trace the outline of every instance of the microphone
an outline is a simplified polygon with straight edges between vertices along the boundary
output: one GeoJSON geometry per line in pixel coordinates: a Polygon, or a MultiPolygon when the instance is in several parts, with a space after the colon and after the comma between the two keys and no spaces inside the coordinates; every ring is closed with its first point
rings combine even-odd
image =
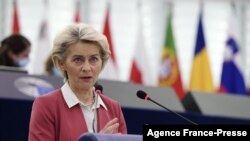
{"type": "Polygon", "coordinates": [[[99,84],[95,86],[95,92],[98,94],[103,94],[103,89],[102,85],[99,85],[99,84]]]}
{"type": "Polygon", "coordinates": [[[190,123],[194,125],[198,125],[198,124],[181,115],[171,110],[157,102],[150,98],[146,93],[147,92],[145,92],[141,90],[137,91],[137,96],[142,99],[144,100],[148,100],[163,108],[172,113],[173,113],[178,116],[190,123]]]}
{"type": "Polygon", "coordinates": [[[96,118],[97,112],[97,105],[98,95],[103,94],[102,91],[103,93],[103,89],[102,85],[98,84],[97,84],[93,87],[95,87],[95,91],[97,94],[95,98],[95,106],[94,110],[95,108],[94,115],[92,123],[92,129],[94,133],[96,133],[95,124],[96,124],[96,120],[97,116],[96,118]]]}

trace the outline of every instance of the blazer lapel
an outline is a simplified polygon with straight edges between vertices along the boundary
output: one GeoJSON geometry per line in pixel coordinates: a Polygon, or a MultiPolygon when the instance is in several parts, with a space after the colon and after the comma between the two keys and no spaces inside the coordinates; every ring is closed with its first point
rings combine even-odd
{"type": "Polygon", "coordinates": [[[97,111],[97,119],[98,125],[97,123],[98,127],[97,126],[98,133],[102,128],[103,130],[103,128],[110,119],[111,121],[111,118],[108,111],[107,110],[106,111],[104,107],[100,106],[97,111]]]}
{"type": "Polygon", "coordinates": [[[85,121],[85,118],[83,113],[82,112],[81,108],[79,104],[78,104],[73,107],[72,108],[70,116],[71,120],[69,120],[73,123],[70,123],[74,125],[71,127],[75,127],[75,129],[74,130],[82,132],[80,133],[87,132],[88,132],[87,125],[85,121]]]}

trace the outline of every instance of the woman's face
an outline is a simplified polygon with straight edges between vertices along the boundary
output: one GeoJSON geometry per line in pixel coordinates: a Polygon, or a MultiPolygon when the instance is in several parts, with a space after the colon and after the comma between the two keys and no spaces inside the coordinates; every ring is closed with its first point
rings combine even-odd
{"type": "Polygon", "coordinates": [[[21,52],[17,54],[15,54],[11,51],[10,50],[9,55],[16,64],[17,65],[20,67],[22,67],[26,66],[29,62],[29,55],[31,51],[31,47],[27,47],[26,49],[21,52]]]}
{"type": "Polygon", "coordinates": [[[100,47],[96,44],[92,42],[79,42],[70,46],[68,51],[66,54],[66,59],[62,62],[60,63],[62,70],[66,71],[68,76],[69,84],[73,89],[78,90],[87,90],[93,87],[93,86],[97,80],[100,72],[101,72],[102,62],[100,54],[100,47]]]}

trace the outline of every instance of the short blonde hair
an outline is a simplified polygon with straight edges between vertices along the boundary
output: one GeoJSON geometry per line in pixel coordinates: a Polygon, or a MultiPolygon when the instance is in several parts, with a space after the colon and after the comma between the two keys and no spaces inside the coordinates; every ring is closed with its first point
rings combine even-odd
{"type": "Polygon", "coordinates": [[[52,53],[51,52],[53,62],[56,67],[60,70],[64,77],[64,80],[67,81],[68,77],[66,73],[60,67],[60,61],[62,61],[66,59],[66,54],[70,46],[80,41],[84,41],[96,43],[100,46],[100,51],[102,62],[102,69],[103,69],[111,53],[110,51],[108,42],[106,36],[101,33],[96,31],[93,27],[87,24],[81,23],[75,23],[67,26],[60,32],[57,34],[53,42],[53,46],[52,53]]]}

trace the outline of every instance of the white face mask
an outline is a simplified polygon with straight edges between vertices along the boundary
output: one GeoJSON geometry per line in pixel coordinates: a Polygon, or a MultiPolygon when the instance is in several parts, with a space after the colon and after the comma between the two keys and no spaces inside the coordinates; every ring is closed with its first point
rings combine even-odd
{"type": "Polygon", "coordinates": [[[29,62],[29,58],[23,58],[19,60],[18,60],[17,64],[19,67],[23,67],[27,65],[29,62]]]}

